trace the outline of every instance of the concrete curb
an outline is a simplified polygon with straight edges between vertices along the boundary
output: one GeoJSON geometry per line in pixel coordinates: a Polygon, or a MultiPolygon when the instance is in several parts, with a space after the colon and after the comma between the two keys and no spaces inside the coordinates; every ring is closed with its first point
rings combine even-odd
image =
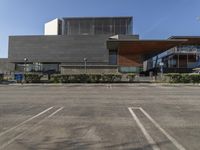
{"type": "Polygon", "coordinates": [[[151,86],[149,87],[158,86],[181,87],[185,86],[200,87],[200,84],[178,84],[162,83],[104,83],[94,84],[90,83],[92,84],[86,84],[88,83],[84,84],[76,83],[62,84],[58,83],[60,84],[51,84],[53,83],[47,84],[25,84],[14,83],[10,84],[0,84],[0,86],[57,86],[74,87],[101,87],[105,86],[120,87],[128,87],[145,86],[151,86]]]}

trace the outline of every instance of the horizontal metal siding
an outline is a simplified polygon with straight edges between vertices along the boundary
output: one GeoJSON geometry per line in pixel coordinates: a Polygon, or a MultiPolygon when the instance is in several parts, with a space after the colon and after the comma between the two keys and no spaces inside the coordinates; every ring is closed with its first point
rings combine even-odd
{"type": "Polygon", "coordinates": [[[108,63],[108,51],[106,47],[106,40],[108,39],[109,35],[100,35],[96,36],[82,35],[80,36],[11,36],[9,39],[9,60],[12,62],[23,62],[24,58],[29,58],[27,59],[31,62],[82,62],[84,57],[88,57],[88,62],[92,62],[101,63],[103,64],[108,63]]]}

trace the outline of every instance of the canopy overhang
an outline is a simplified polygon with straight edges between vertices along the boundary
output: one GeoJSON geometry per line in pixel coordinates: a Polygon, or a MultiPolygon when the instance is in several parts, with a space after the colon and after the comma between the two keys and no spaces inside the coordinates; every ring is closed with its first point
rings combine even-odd
{"type": "Polygon", "coordinates": [[[157,55],[169,49],[187,42],[187,39],[177,39],[157,40],[125,40],[109,39],[107,42],[107,48],[110,50],[117,49],[118,51],[118,64],[122,66],[142,66],[142,64],[144,60],[157,55]]]}
{"type": "Polygon", "coordinates": [[[108,49],[118,49],[120,53],[141,54],[142,55],[143,55],[155,53],[160,53],[178,45],[182,44],[188,41],[187,39],[169,39],[167,40],[109,40],[107,41],[107,45],[108,49]]]}

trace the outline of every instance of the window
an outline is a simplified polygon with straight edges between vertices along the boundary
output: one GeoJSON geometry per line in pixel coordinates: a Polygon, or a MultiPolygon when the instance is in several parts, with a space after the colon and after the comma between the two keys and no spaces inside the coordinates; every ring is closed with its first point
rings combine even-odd
{"type": "Polygon", "coordinates": [[[109,65],[117,65],[117,50],[110,50],[109,53],[109,65]]]}
{"type": "Polygon", "coordinates": [[[58,35],[62,35],[62,24],[60,22],[58,25],[58,35]]]}

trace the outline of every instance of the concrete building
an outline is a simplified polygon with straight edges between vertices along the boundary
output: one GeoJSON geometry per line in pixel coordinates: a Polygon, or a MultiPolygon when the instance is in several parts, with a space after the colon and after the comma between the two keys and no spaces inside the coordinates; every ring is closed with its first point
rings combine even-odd
{"type": "Polygon", "coordinates": [[[132,17],[87,17],[85,18],[68,18],[56,19],[45,24],[45,35],[39,36],[11,36],[9,39],[9,61],[15,64],[15,69],[18,71],[23,71],[24,65],[24,58],[28,59],[27,65],[28,71],[47,71],[51,70],[57,72],[61,71],[63,73],[80,73],[84,72],[85,64],[86,62],[88,73],[106,73],[111,72],[113,73],[118,71],[117,60],[117,53],[114,51],[109,51],[107,47],[107,40],[111,37],[115,35],[120,35],[116,38],[125,38],[138,39],[138,35],[133,35],[132,31],[133,21],[132,17]],[[87,62],[83,61],[87,58],[87,62]]]}
{"type": "Polygon", "coordinates": [[[15,66],[12,62],[11,64],[7,58],[0,58],[0,75],[1,73],[5,74],[9,74],[9,73],[14,71],[16,69],[14,68],[15,66]]]}
{"type": "MultiPolygon", "coordinates": [[[[198,37],[191,43],[190,37],[174,37],[164,40],[143,40],[139,39],[139,35],[135,35],[133,32],[133,18],[129,16],[125,17],[79,17],[55,19],[45,24],[44,35],[32,36],[9,36],[9,43],[8,62],[14,64],[14,71],[24,71],[25,65],[27,70],[27,71],[46,72],[56,72],[65,74],[80,73],[85,73],[85,69],[87,69],[87,73],[114,73],[119,72],[123,73],[134,72],[149,71],[156,68],[159,60],[153,61],[160,54],[164,52],[181,46],[182,45],[200,45],[200,38],[198,37]]],[[[191,66],[190,59],[191,56],[188,56],[182,60],[187,62],[187,67],[191,66]]],[[[165,60],[163,57],[162,61],[167,65],[165,60]]],[[[169,65],[173,64],[172,60],[169,65]]],[[[181,62],[179,61],[179,67],[181,62]]]]}
{"type": "Polygon", "coordinates": [[[172,48],[156,56],[151,58],[146,61],[146,70],[149,71],[155,70],[156,68],[158,69],[161,67],[159,66],[160,62],[162,62],[164,66],[163,65],[163,70],[164,72],[179,73],[183,73],[192,72],[193,68],[200,66],[200,37],[198,36],[173,36],[168,39],[186,39],[186,41],[181,44],[179,44],[172,48]]]}
{"type": "Polygon", "coordinates": [[[45,24],[45,28],[43,29],[45,29],[44,34],[47,35],[61,35],[62,33],[62,21],[61,20],[57,18],[58,19],[55,19],[45,24]]]}

